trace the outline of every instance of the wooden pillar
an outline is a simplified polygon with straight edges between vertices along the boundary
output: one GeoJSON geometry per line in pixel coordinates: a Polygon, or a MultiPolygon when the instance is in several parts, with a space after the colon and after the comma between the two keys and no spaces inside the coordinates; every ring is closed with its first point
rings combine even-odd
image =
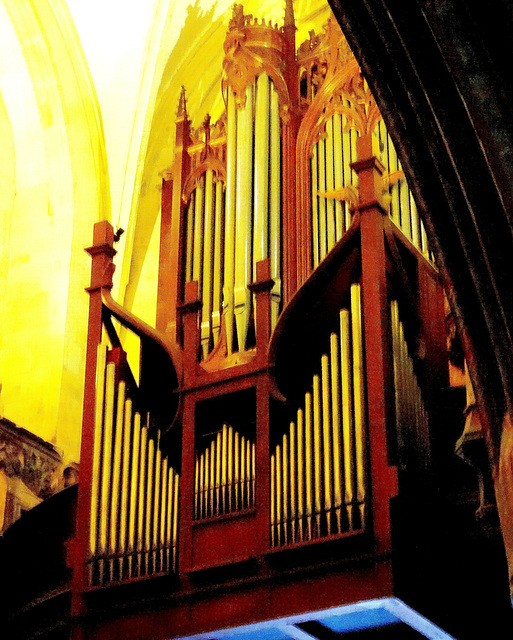
{"type": "Polygon", "coordinates": [[[283,306],[288,303],[296,291],[298,286],[297,274],[298,264],[297,230],[296,219],[296,148],[299,125],[298,107],[299,103],[299,76],[296,58],[295,37],[296,29],[292,1],[287,0],[286,4],[283,30],[285,38],[284,64],[284,78],[287,85],[289,102],[286,108],[282,109],[282,250],[283,262],[282,266],[283,292],[283,306]]]}
{"type": "MultiPolygon", "coordinates": [[[[89,310],[85,376],[80,467],[80,478],[77,508],[77,523],[75,537],[70,546],[70,564],[73,568],[71,613],[74,618],[85,614],[83,594],[88,589],[88,579],[87,562],[89,555],[91,494],[94,448],[96,377],[97,351],[102,338],[102,289],[111,289],[114,269],[113,258],[116,253],[113,247],[113,228],[109,222],[101,221],[94,225],[93,245],[86,250],[92,258],[91,282],[87,290],[89,294],[89,310]]],[[[81,629],[77,627],[74,631],[74,638],[80,638],[81,629]]]]}
{"type": "Polygon", "coordinates": [[[257,356],[265,363],[267,359],[267,349],[270,337],[271,323],[271,292],[274,282],[271,278],[270,271],[270,260],[267,258],[256,263],[256,281],[248,286],[255,296],[255,325],[257,356]]]}
{"type": "MultiPolygon", "coordinates": [[[[192,552],[192,530],[194,499],[195,441],[195,393],[185,393],[182,420],[182,467],[180,483],[179,527],[179,573],[183,574],[192,568],[193,559],[192,552]]],[[[184,303],[179,309],[183,326],[184,344],[184,383],[186,387],[195,380],[198,373],[198,360],[200,345],[199,316],[201,309],[201,303],[198,299],[198,284],[195,280],[185,285],[185,298],[184,303]]]]}
{"type": "Polygon", "coordinates": [[[157,304],[156,328],[161,331],[170,334],[172,339],[181,344],[181,326],[177,325],[176,306],[183,301],[184,290],[183,268],[185,259],[184,234],[184,223],[185,207],[182,197],[183,187],[190,168],[190,159],[187,148],[190,144],[190,124],[187,113],[185,95],[185,89],[182,87],[176,121],[175,158],[172,167],[164,173],[161,206],[161,226],[157,304]]]}
{"type": "Polygon", "coordinates": [[[379,552],[390,552],[391,546],[389,499],[397,494],[397,473],[395,468],[389,466],[388,457],[387,428],[389,408],[387,398],[391,380],[388,341],[388,305],[384,224],[385,210],[381,203],[382,178],[383,166],[374,153],[372,146],[372,135],[360,135],[357,146],[358,160],[351,165],[359,177],[359,202],[361,245],[363,331],[365,344],[365,352],[367,407],[367,439],[369,444],[370,470],[370,485],[372,489],[372,518],[374,534],[379,552]]]}

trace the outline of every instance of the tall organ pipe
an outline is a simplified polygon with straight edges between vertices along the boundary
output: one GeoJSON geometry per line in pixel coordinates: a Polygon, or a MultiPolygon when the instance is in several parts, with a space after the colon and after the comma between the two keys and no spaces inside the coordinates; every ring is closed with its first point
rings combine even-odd
{"type": "Polygon", "coordinates": [[[223,206],[223,183],[217,179],[215,187],[215,206],[214,239],[213,274],[212,292],[212,331],[214,345],[219,337],[221,318],[222,303],[223,267],[223,236],[224,222],[223,215],[224,211],[223,206]]]}
{"type": "Polygon", "coordinates": [[[281,183],[281,152],[280,129],[279,100],[278,93],[271,82],[270,109],[270,186],[269,209],[270,257],[271,277],[275,282],[271,294],[271,317],[272,327],[276,325],[280,309],[281,297],[281,183]]]}
{"type": "Polygon", "coordinates": [[[269,86],[270,82],[267,74],[262,74],[258,77],[256,88],[254,134],[255,132],[254,153],[254,199],[253,203],[254,219],[254,229],[253,250],[254,255],[253,278],[256,274],[256,262],[268,257],[268,237],[269,227],[268,223],[269,205],[269,143],[270,131],[269,86]]]}
{"type": "Polygon", "coordinates": [[[208,355],[210,344],[212,313],[212,291],[213,279],[220,276],[212,272],[214,253],[214,227],[215,223],[214,216],[214,175],[212,169],[207,169],[205,176],[204,222],[203,232],[202,271],[202,281],[201,294],[203,303],[201,313],[201,345],[204,359],[208,355]]]}
{"type": "Polygon", "coordinates": [[[225,274],[223,292],[225,311],[225,327],[227,339],[227,348],[229,355],[232,351],[233,343],[234,313],[234,286],[235,264],[235,240],[236,218],[236,191],[237,185],[236,181],[237,139],[237,114],[234,93],[229,90],[227,101],[227,176],[225,222],[225,249],[224,253],[225,267],[225,274]]]}
{"type": "MultiPolygon", "coordinates": [[[[330,118],[326,124],[325,155],[325,176],[326,192],[334,191],[334,145],[333,118],[330,118]]],[[[327,220],[326,224],[327,252],[336,244],[335,211],[335,201],[332,197],[326,200],[326,214],[327,220]]]]}
{"type": "Polygon", "coordinates": [[[237,137],[236,168],[237,172],[235,242],[234,305],[234,309],[239,350],[245,349],[250,317],[251,305],[251,294],[248,286],[252,278],[252,245],[251,241],[252,217],[253,129],[253,110],[254,90],[253,86],[249,86],[246,91],[246,105],[237,111],[237,137]]]}

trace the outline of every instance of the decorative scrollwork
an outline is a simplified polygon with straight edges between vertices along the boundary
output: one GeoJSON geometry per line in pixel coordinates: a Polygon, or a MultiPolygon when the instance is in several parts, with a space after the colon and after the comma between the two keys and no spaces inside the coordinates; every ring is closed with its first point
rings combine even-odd
{"type": "Polygon", "coordinates": [[[354,128],[363,134],[373,130],[380,117],[376,103],[357,63],[337,23],[330,19],[325,26],[322,34],[318,36],[311,32],[309,40],[302,44],[298,52],[298,61],[301,67],[309,73],[308,83],[311,88],[310,95],[306,97],[307,102],[311,102],[309,109],[311,117],[306,119],[314,135],[314,140],[319,138],[327,120],[336,112],[345,116],[346,126],[354,128]]]}
{"type": "Polygon", "coordinates": [[[248,86],[252,84],[261,73],[265,72],[273,81],[283,103],[288,102],[288,94],[285,82],[283,78],[284,64],[283,55],[285,48],[285,36],[283,30],[263,20],[260,22],[251,15],[244,15],[243,6],[236,3],[233,8],[233,12],[224,45],[225,57],[223,63],[223,91],[226,95],[229,86],[235,97],[235,102],[238,108],[244,108],[246,101],[246,91],[248,86]]]}

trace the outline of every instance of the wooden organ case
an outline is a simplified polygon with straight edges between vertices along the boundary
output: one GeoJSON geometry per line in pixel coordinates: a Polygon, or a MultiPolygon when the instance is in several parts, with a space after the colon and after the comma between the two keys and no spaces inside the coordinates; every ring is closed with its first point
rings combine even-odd
{"type": "MultiPolygon", "coordinates": [[[[155,331],[121,308],[110,298],[113,246],[111,225],[100,223],[95,227],[90,320],[77,537],[74,546],[73,614],[94,620],[103,595],[150,584],[154,600],[160,592],[159,614],[140,613],[151,638],[166,638],[393,594],[390,500],[430,467],[430,425],[437,416],[437,393],[445,379],[445,346],[442,291],[427,245],[426,235],[393,146],[368,87],[337,25],[333,20],[296,50],[292,3],[288,2],[282,28],[246,15],[239,4],[234,7],[225,42],[222,87],[226,110],[216,124],[207,115],[197,131],[190,126],[184,89],[177,110],[175,157],[163,180],[157,326],[155,331]],[[128,363],[120,335],[128,331],[140,340],[140,357],[134,368],[128,363]]],[[[113,630],[133,638],[135,614],[89,622],[97,637],[112,637],[113,630]]]]}

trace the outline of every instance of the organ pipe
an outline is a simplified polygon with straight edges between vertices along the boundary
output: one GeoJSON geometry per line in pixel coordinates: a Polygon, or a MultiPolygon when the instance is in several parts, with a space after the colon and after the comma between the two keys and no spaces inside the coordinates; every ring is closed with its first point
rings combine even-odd
{"type": "MultiPolygon", "coordinates": [[[[125,412],[123,428],[123,435],[122,450],[123,456],[122,467],[121,490],[120,524],[119,547],[120,554],[125,554],[128,549],[127,529],[129,508],[130,472],[130,464],[131,442],[132,435],[131,428],[133,418],[132,403],[131,399],[127,398],[125,404],[125,412]]],[[[119,569],[121,575],[123,571],[123,556],[119,560],[119,569]]]]}
{"type": "Polygon", "coordinates": [[[237,111],[237,137],[236,168],[237,172],[235,242],[234,302],[234,310],[239,350],[244,350],[249,326],[251,306],[251,295],[248,285],[252,280],[251,245],[250,236],[253,222],[252,217],[252,186],[253,136],[253,106],[254,96],[253,85],[246,89],[246,105],[237,111]]]}
{"type": "Polygon", "coordinates": [[[194,227],[193,235],[192,262],[192,280],[197,281],[199,290],[202,290],[202,259],[204,216],[204,212],[205,176],[203,175],[198,182],[195,192],[194,227]]]}
{"type": "Polygon", "coordinates": [[[319,189],[317,168],[318,166],[318,145],[315,145],[313,151],[311,161],[312,200],[312,235],[313,255],[314,267],[319,264],[321,259],[319,245],[319,218],[318,193],[319,189]]]}
{"type": "Polygon", "coordinates": [[[330,402],[330,391],[329,370],[330,364],[328,355],[324,354],[321,359],[322,405],[321,403],[322,413],[323,454],[324,496],[324,509],[327,514],[331,514],[332,504],[332,487],[333,461],[331,446],[331,430],[332,420],[330,402]]]}
{"type": "MultiPolygon", "coordinates": [[[[268,229],[269,197],[269,136],[270,132],[269,123],[269,77],[265,74],[261,74],[258,79],[256,89],[254,135],[255,133],[254,166],[254,201],[253,205],[254,217],[254,239],[253,243],[254,263],[268,257],[268,229]]],[[[252,275],[256,274],[255,266],[252,275]]]]}
{"type": "Polygon", "coordinates": [[[103,409],[105,386],[105,372],[107,349],[107,345],[102,343],[98,345],[97,354],[96,387],[95,412],[95,423],[93,465],[91,496],[90,542],[90,551],[91,555],[95,555],[98,551],[98,506],[100,501],[100,497],[99,493],[100,489],[100,477],[102,454],[102,435],[103,409]]]}
{"type": "Polygon", "coordinates": [[[364,400],[363,377],[363,356],[361,310],[361,297],[359,285],[352,285],[351,291],[352,348],[353,366],[354,427],[355,441],[356,475],[357,484],[356,495],[360,514],[360,522],[364,524],[365,492],[364,463],[364,450],[363,446],[364,430],[364,400]]]}
{"type": "Polygon", "coordinates": [[[331,366],[331,401],[333,458],[333,475],[334,505],[338,532],[340,532],[342,527],[341,518],[342,496],[342,480],[341,476],[342,458],[341,444],[340,421],[340,394],[341,384],[340,375],[338,337],[337,333],[332,333],[330,337],[330,351],[329,362],[331,366]]]}
{"type": "Polygon", "coordinates": [[[109,363],[106,368],[105,414],[105,421],[103,425],[102,459],[101,492],[100,505],[105,508],[99,508],[100,519],[99,546],[98,550],[100,554],[106,554],[108,550],[107,546],[108,538],[108,522],[110,514],[111,497],[110,490],[112,471],[111,457],[112,453],[112,442],[114,411],[115,379],[115,363],[109,363]]]}
{"type": "Polygon", "coordinates": [[[214,236],[213,280],[212,287],[212,324],[213,344],[217,343],[219,336],[221,318],[222,300],[222,288],[223,280],[222,276],[223,268],[223,229],[224,225],[223,212],[223,183],[219,180],[216,181],[214,236]]]}
{"type": "MultiPolygon", "coordinates": [[[[334,145],[333,122],[333,118],[330,118],[326,124],[325,155],[325,178],[326,192],[334,191],[334,145]]],[[[332,197],[326,200],[326,207],[327,225],[326,229],[327,247],[327,252],[335,245],[336,241],[335,216],[335,202],[332,197]]]]}
{"type": "Polygon", "coordinates": [[[109,546],[109,554],[115,554],[118,549],[117,538],[119,526],[118,519],[120,491],[121,457],[123,429],[125,401],[125,384],[122,380],[118,386],[114,444],[113,458],[112,463],[112,480],[110,489],[111,503],[109,546]]]}
{"type": "MultiPolygon", "coordinates": [[[[338,113],[333,114],[333,123],[332,127],[333,133],[333,154],[334,176],[333,187],[336,191],[344,186],[344,173],[342,143],[342,116],[338,113]]],[[[340,199],[335,199],[336,239],[341,238],[346,229],[344,217],[344,204],[340,199]]]]}
{"type": "Polygon", "coordinates": [[[133,435],[133,446],[131,458],[130,505],[130,509],[128,531],[128,558],[129,562],[128,574],[132,576],[133,556],[135,551],[136,537],[138,498],[139,474],[140,443],[141,435],[141,424],[140,413],[134,414],[133,435]]]}
{"type": "Polygon", "coordinates": [[[276,326],[280,309],[281,297],[281,180],[281,151],[280,128],[279,101],[278,93],[271,82],[270,101],[270,145],[269,154],[270,160],[269,179],[270,183],[269,206],[269,232],[270,246],[269,251],[271,274],[274,284],[271,294],[271,321],[272,327],[276,326]]]}
{"type": "MultiPolygon", "coordinates": [[[[298,538],[300,541],[304,539],[304,529],[303,518],[305,514],[304,501],[304,481],[302,473],[297,473],[297,498],[298,534],[298,538]]],[[[302,470],[305,464],[304,451],[304,414],[301,408],[297,412],[297,470],[302,470]]]]}
{"type": "Polygon", "coordinates": [[[205,176],[204,226],[203,229],[203,246],[202,257],[203,261],[201,294],[203,303],[201,314],[201,345],[204,359],[208,356],[212,324],[212,290],[213,278],[216,274],[212,272],[214,253],[214,226],[215,222],[214,217],[214,177],[212,169],[207,169],[205,176]]]}
{"type": "Polygon", "coordinates": [[[313,443],[312,438],[312,398],[310,392],[305,392],[305,454],[306,458],[305,475],[306,499],[307,539],[311,539],[313,534],[312,524],[313,514],[313,496],[312,455],[312,447],[313,443]]]}
{"type": "MultiPolygon", "coordinates": [[[[321,261],[327,255],[327,240],[326,199],[322,198],[318,200],[319,214],[319,220],[318,224],[319,228],[319,236],[318,240],[319,246],[319,256],[321,261]]],[[[318,187],[321,192],[326,193],[326,183],[325,140],[321,139],[318,143],[318,165],[317,169],[318,173],[318,187]]]]}
{"type": "Polygon", "coordinates": [[[225,236],[225,249],[224,253],[225,267],[225,273],[223,293],[225,308],[225,326],[227,338],[227,345],[228,355],[232,352],[233,341],[234,305],[235,245],[236,185],[237,135],[237,116],[235,98],[232,92],[228,90],[227,105],[227,170],[225,236]]]}
{"type": "Polygon", "coordinates": [[[351,369],[350,313],[348,309],[341,309],[340,315],[341,393],[342,415],[342,429],[344,464],[344,493],[349,525],[352,529],[354,523],[353,514],[353,505],[355,494],[355,468],[350,462],[353,456],[354,446],[353,392],[352,394],[353,383],[351,369]]]}

